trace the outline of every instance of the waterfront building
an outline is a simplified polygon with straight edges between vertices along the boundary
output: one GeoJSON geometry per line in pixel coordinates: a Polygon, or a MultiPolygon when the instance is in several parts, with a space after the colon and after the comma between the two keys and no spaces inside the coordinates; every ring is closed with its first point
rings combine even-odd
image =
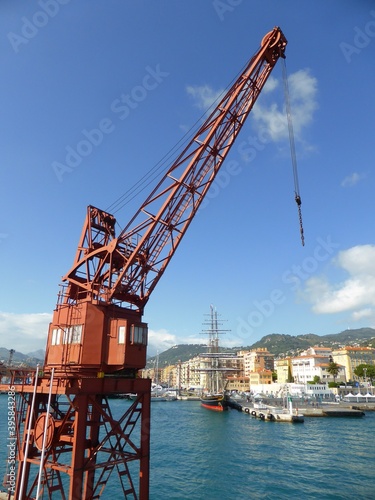
{"type": "Polygon", "coordinates": [[[275,360],[275,370],[277,374],[277,382],[281,384],[283,384],[288,383],[292,381],[292,371],[291,358],[289,357],[287,358],[275,360]]]}
{"type": "Polygon", "coordinates": [[[267,385],[272,384],[272,371],[267,369],[259,368],[258,370],[250,372],[249,376],[250,380],[250,388],[251,390],[254,385],[267,385]]]}
{"type": "Polygon", "coordinates": [[[154,381],[156,380],[160,381],[161,374],[161,370],[160,368],[156,368],[156,366],[152,366],[152,367],[142,369],[141,372],[141,378],[146,378],[150,379],[154,381]]]}
{"type": "Polygon", "coordinates": [[[328,372],[329,368],[330,362],[322,362],[324,363],[320,363],[316,364],[317,374],[322,382],[346,382],[346,371],[344,366],[342,365],[338,365],[338,371],[337,376],[334,377],[333,375],[328,372]]]}
{"type": "Polygon", "coordinates": [[[323,383],[320,383],[316,384],[306,384],[305,395],[310,398],[318,400],[324,400],[322,399],[328,400],[326,399],[330,400],[334,399],[335,395],[331,388],[328,387],[328,384],[323,383]]]}
{"type": "Polygon", "coordinates": [[[250,378],[246,376],[243,376],[231,375],[226,378],[227,383],[226,388],[228,391],[247,392],[250,390],[250,378]]]}
{"type": "Polygon", "coordinates": [[[205,378],[201,371],[201,369],[205,367],[205,360],[197,356],[181,364],[181,370],[180,387],[187,389],[190,387],[205,387],[205,378]]]}
{"type": "Polygon", "coordinates": [[[332,354],[333,359],[336,363],[344,366],[346,371],[346,377],[347,381],[352,380],[358,379],[354,372],[355,368],[361,364],[366,364],[375,365],[375,349],[368,347],[355,347],[347,346],[347,347],[333,351],[332,354]]]}
{"type": "MultiPolygon", "coordinates": [[[[296,383],[306,383],[314,380],[315,377],[319,377],[320,381],[333,381],[334,377],[327,372],[330,361],[330,357],[325,354],[322,355],[310,354],[308,355],[303,355],[292,358],[291,362],[292,364],[292,375],[296,383]]],[[[346,377],[345,366],[341,364],[338,375],[336,378],[337,381],[345,381],[346,377]]]]}
{"type": "Polygon", "coordinates": [[[169,365],[165,367],[161,370],[160,382],[170,387],[176,387],[177,383],[177,373],[176,366],[174,365],[169,365]]]}
{"type": "Polygon", "coordinates": [[[332,349],[328,347],[314,346],[313,346],[302,352],[301,355],[306,355],[306,356],[310,355],[314,355],[324,357],[330,358],[331,355],[332,357],[332,349]]]}
{"type": "Polygon", "coordinates": [[[274,371],[274,355],[269,352],[267,348],[258,348],[250,351],[244,354],[243,358],[244,368],[244,375],[249,376],[251,372],[256,372],[260,369],[274,371]]]}

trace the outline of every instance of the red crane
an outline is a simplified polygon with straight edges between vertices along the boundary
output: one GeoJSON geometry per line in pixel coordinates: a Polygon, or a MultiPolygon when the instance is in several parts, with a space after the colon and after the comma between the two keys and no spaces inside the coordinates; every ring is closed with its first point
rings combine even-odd
{"type": "Polygon", "coordinates": [[[279,58],[284,58],[287,41],[280,28],[276,27],[263,38],[259,49],[207,119],[121,233],[115,236],[115,216],[89,205],[73,265],[63,279],[63,285],[49,330],[43,373],[36,373],[31,385],[16,386],[22,400],[18,413],[18,472],[16,484],[16,498],[37,498],[42,490],[52,498],[87,499],[99,498],[111,474],[117,473],[125,498],[148,499],[149,483],[149,444],[150,382],[135,376],[146,365],[147,325],[142,320],[145,305],[183,237],[279,58]],[[107,396],[127,392],[137,393],[137,399],[120,418],[112,416],[107,396]],[[132,481],[128,463],[139,459],[139,486],[132,481]],[[137,425],[141,430],[133,433],[137,425]]]}

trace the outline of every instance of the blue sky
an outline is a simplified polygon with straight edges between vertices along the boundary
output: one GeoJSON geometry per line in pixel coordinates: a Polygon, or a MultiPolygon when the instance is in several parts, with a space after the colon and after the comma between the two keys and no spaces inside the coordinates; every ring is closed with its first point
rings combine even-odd
{"type": "MultiPolygon", "coordinates": [[[[215,305],[228,330],[222,345],[250,345],[268,333],[322,335],[365,326],[375,327],[374,143],[375,5],[369,0],[294,1],[188,0],[173,1],[81,0],[2,0],[0,7],[1,68],[0,209],[0,346],[27,352],[43,348],[61,277],[72,265],[87,205],[91,204],[106,209],[146,175],[204,113],[204,108],[227,86],[260,45],[262,37],[275,26],[280,26],[288,40],[286,52],[306,243],[303,248],[300,242],[289,145],[285,123],[281,63],[274,71],[227,159],[236,162],[236,176],[223,165],[221,175],[189,230],[146,307],[144,319],[150,324],[150,352],[162,351],[175,344],[205,342],[201,329],[211,304],[215,305]]],[[[121,228],[125,225],[152,189],[151,184],[115,214],[121,228]]]]}

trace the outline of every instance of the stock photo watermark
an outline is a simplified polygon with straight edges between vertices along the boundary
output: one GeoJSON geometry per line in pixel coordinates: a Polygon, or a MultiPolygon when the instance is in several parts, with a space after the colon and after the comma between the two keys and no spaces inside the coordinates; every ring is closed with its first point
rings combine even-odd
{"type": "Polygon", "coordinates": [[[243,1],[244,0],[214,0],[212,3],[214,9],[218,16],[221,21],[223,21],[226,14],[229,13],[233,12],[235,7],[239,6],[243,1]]]}
{"type": "MultiPolygon", "coordinates": [[[[211,200],[215,198],[229,185],[232,178],[241,174],[245,167],[241,165],[240,161],[232,159],[226,162],[217,174],[213,183],[202,202],[199,210],[206,208],[211,200]]],[[[265,128],[264,130],[260,130],[257,136],[250,135],[239,143],[237,150],[240,157],[243,158],[246,164],[253,162],[257,156],[259,152],[263,151],[268,143],[272,142],[272,138],[268,131],[265,128]]]]}
{"type": "Polygon", "coordinates": [[[53,18],[59,13],[60,7],[71,2],[71,0],[39,0],[38,3],[40,10],[35,11],[31,18],[24,16],[21,19],[20,33],[10,32],[6,35],[15,53],[18,54],[23,46],[27,45],[33,39],[37,36],[41,29],[45,27],[49,22],[53,18]]]}
{"type": "MultiPolygon", "coordinates": [[[[51,166],[59,182],[62,182],[64,174],[71,172],[82,163],[83,159],[91,155],[94,150],[101,145],[106,136],[114,132],[116,126],[113,120],[108,117],[104,117],[99,121],[97,126],[91,129],[85,129],[81,130],[81,139],[73,146],[69,145],[65,146],[65,157],[64,161],[53,161],[51,166]]],[[[162,71],[159,64],[154,68],[148,65],[145,69],[146,72],[140,84],[133,87],[129,93],[124,93],[112,101],[110,108],[111,112],[120,120],[125,120],[130,114],[134,110],[146,99],[149,93],[154,90],[168,77],[170,72],[162,71]]]]}
{"type": "MultiPolygon", "coordinates": [[[[336,251],[340,245],[332,241],[331,237],[327,236],[324,240],[322,237],[317,238],[317,244],[314,249],[313,254],[304,258],[302,262],[294,265],[282,273],[281,278],[282,283],[288,286],[291,291],[295,291],[309,278],[317,271],[321,263],[328,260],[336,251]]],[[[253,302],[253,309],[244,317],[237,317],[237,324],[236,333],[239,338],[243,339],[253,334],[256,328],[260,327],[266,319],[272,316],[277,308],[286,301],[287,297],[285,292],[280,288],[274,288],[267,297],[253,302]]]]}
{"type": "Polygon", "coordinates": [[[350,63],[354,54],[359,55],[363,49],[368,47],[372,40],[375,36],[375,9],[370,12],[371,19],[362,27],[354,26],[354,36],[350,43],[346,42],[341,42],[339,46],[347,62],[350,63]]]}
{"type": "Polygon", "coordinates": [[[7,443],[7,472],[4,481],[4,486],[6,486],[9,493],[15,493],[16,477],[16,453],[17,449],[16,428],[16,395],[14,386],[9,386],[7,395],[8,399],[7,406],[7,428],[8,432],[7,443]]]}

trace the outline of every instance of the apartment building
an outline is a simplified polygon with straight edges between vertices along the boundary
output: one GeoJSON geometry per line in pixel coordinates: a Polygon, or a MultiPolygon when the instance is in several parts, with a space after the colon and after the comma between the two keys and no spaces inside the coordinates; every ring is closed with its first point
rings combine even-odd
{"type": "Polygon", "coordinates": [[[240,376],[232,375],[227,377],[226,382],[227,380],[227,384],[226,388],[228,391],[247,392],[250,390],[250,378],[246,376],[240,376]]]}
{"type": "Polygon", "coordinates": [[[275,361],[275,370],[277,374],[277,382],[281,384],[283,384],[288,383],[292,381],[292,368],[291,359],[289,356],[288,358],[280,359],[275,361]]]}
{"type": "Polygon", "coordinates": [[[249,379],[250,377],[250,389],[252,390],[254,385],[255,386],[262,385],[267,385],[272,384],[272,371],[267,369],[259,368],[258,370],[250,372],[249,379]]]}
{"type": "Polygon", "coordinates": [[[244,372],[244,376],[249,376],[251,372],[256,372],[260,369],[274,371],[274,355],[269,352],[267,348],[258,348],[243,354],[244,372]]]}
{"type": "Polygon", "coordinates": [[[345,367],[347,381],[352,380],[356,380],[357,378],[354,372],[355,368],[361,364],[366,364],[375,365],[375,349],[368,347],[351,347],[349,346],[342,349],[334,350],[332,354],[333,359],[336,363],[345,367]]]}
{"type": "MultiPolygon", "coordinates": [[[[292,366],[292,375],[296,383],[306,383],[314,380],[314,377],[319,377],[321,381],[334,381],[334,377],[327,372],[329,366],[330,360],[329,356],[325,355],[319,355],[312,354],[308,355],[303,355],[292,358],[291,362],[292,366]]],[[[335,381],[346,381],[346,376],[345,367],[341,365],[339,371],[335,381]]]]}

